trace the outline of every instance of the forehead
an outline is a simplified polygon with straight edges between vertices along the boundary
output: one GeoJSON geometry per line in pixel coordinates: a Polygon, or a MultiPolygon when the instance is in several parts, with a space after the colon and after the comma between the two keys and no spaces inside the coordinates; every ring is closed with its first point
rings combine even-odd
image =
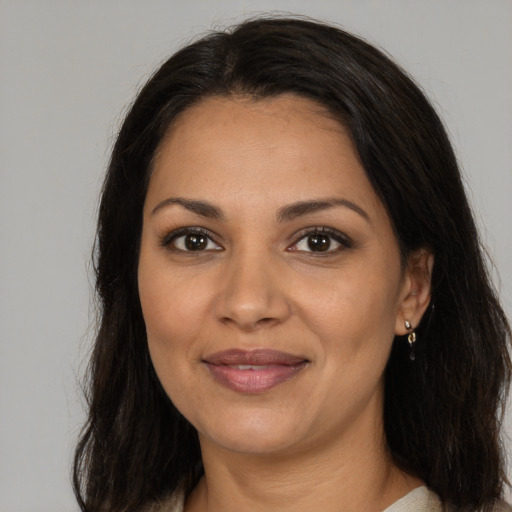
{"type": "Polygon", "coordinates": [[[280,122],[286,124],[291,124],[306,118],[311,121],[316,118],[315,124],[319,125],[326,120],[324,128],[338,130],[342,128],[340,123],[331,115],[329,110],[322,104],[312,99],[292,93],[283,93],[275,96],[265,97],[257,97],[246,95],[208,96],[195,103],[179,115],[173,125],[174,129],[183,124],[183,119],[193,114],[197,120],[201,119],[201,114],[205,114],[205,118],[213,121],[208,115],[215,111],[219,113],[229,113],[236,118],[236,113],[240,113],[245,109],[259,115],[272,117],[275,122],[280,122]]]}
{"type": "Polygon", "coordinates": [[[238,198],[240,207],[241,202],[263,205],[263,197],[268,200],[264,205],[278,207],[278,203],[308,200],[317,197],[331,197],[336,194],[364,203],[367,207],[380,209],[380,203],[370,184],[348,132],[323,106],[313,100],[289,94],[256,100],[245,97],[213,97],[203,100],[184,111],[175,121],[164,138],[155,156],[148,197],[178,194],[212,200],[224,200],[238,198]]]}
{"type": "Polygon", "coordinates": [[[182,142],[195,141],[197,151],[220,151],[236,146],[246,150],[251,148],[251,143],[272,145],[272,141],[282,145],[287,137],[289,144],[293,138],[304,136],[309,137],[313,131],[327,131],[336,132],[342,137],[349,139],[345,128],[330,113],[324,106],[310,99],[291,94],[283,94],[270,98],[255,98],[247,96],[214,96],[203,99],[181,112],[173,122],[159,146],[155,160],[168,150],[178,147],[183,149],[182,142]]]}

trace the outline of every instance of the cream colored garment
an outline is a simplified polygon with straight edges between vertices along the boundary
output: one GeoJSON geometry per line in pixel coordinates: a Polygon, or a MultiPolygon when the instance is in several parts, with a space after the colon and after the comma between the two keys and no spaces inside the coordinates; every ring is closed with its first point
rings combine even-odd
{"type": "MultiPolygon", "coordinates": [[[[424,486],[422,486],[415,489],[383,511],[384,512],[441,512],[445,511],[439,498],[435,493],[424,486]]],[[[499,501],[494,507],[494,512],[512,512],[512,508],[504,502],[499,501]]]]}
{"type": "MultiPolygon", "coordinates": [[[[436,494],[430,491],[425,487],[419,487],[408,494],[387,508],[382,512],[441,512],[442,510],[440,501],[436,494]]],[[[178,495],[168,501],[161,507],[151,509],[149,512],[183,512],[184,508],[184,495],[178,495]]]]}
{"type": "Polygon", "coordinates": [[[440,500],[436,494],[424,486],[422,486],[415,489],[383,511],[384,512],[442,512],[442,505],[440,500]]]}
{"type": "MultiPolygon", "coordinates": [[[[161,508],[156,509],[154,512],[179,512],[183,512],[184,508],[185,497],[182,493],[178,495],[173,497],[161,508]]],[[[148,512],[153,512],[153,510],[152,510],[148,512]]]]}
{"type": "MultiPolygon", "coordinates": [[[[423,485],[415,489],[383,511],[384,512],[442,512],[443,508],[440,500],[436,494],[423,485]]],[[[172,498],[162,505],[150,509],[146,512],[183,512],[184,508],[184,496],[181,494],[172,498]]],[[[512,508],[508,505],[504,503],[498,503],[495,508],[495,512],[512,512],[512,508]]]]}

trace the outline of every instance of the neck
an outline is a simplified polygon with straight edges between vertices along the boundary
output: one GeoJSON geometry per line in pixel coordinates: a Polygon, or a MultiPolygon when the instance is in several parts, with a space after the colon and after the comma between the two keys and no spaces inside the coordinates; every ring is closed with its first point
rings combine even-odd
{"type": "Polygon", "coordinates": [[[402,472],[394,465],[386,447],[382,424],[377,428],[373,425],[367,425],[367,435],[361,435],[361,430],[355,429],[343,435],[343,443],[338,439],[303,450],[289,449],[283,453],[271,454],[243,454],[226,451],[200,435],[205,475],[189,497],[185,508],[186,512],[232,512],[243,510],[249,512],[276,510],[281,512],[321,510],[327,512],[381,511],[423,482],[402,472]]]}

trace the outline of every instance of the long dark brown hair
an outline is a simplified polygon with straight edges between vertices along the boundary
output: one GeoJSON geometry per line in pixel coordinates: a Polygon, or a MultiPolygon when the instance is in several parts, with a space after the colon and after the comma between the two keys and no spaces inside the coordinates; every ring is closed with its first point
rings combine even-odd
{"type": "Polygon", "coordinates": [[[158,381],[150,360],[137,287],[137,270],[143,205],[155,151],[176,116],[201,99],[210,96],[248,95],[258,99],[291,92],[322,103],[348,129],[370,181],[389,213],[404,258],[418,248],[427,247],[436,255],[432,276],[432,304],[417,330],[416,361],[409,361],[405,340],[396,338],[386,372],[384,421],[389,449],[397,466],[425,481],[446,503],[461,511],[490,510],[493,501],[502,495],[505,477],[500,438],[501,414],[512,367],[508,353],[511,331],[490,281],[485,258],[461,180],[457,162],[443,125],[427,99],[410,78],[384,54],[357,37],[329,25],[303,19],[259,18],[222,32],[211,33],[179,51],[163,64],[138,94],[119,132],[102,191],[94,256],[100,320],[86,385],[89,413],[75,453],[74,487],[82,512],[130,512],[178,490],[189,492],[203,472],[196,431],[175,408],[158,381]]]}

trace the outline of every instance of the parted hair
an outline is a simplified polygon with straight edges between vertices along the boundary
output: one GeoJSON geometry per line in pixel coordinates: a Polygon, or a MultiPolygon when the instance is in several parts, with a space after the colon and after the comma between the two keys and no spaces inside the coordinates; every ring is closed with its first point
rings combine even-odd
{"type": "Polygon", "coordinates": [[[508,349],[511,331],[490,280],[488,265],[468,202],[456,159],[441,120],[417,85],[388,56],[365,41],[336,27],[303,18],[266,17],[249,20],[228,30],[209,33],[175,53],[156,71],[138,95],[125,118],[114,145],[101,196],[96,241],[93,254],[99,319],[85,385],[88,415],[75,452],[74,487],[82,512],[134,512],[174,492],[189,492],[203,473],[197,432],[172,404],[160,385],[150,359],[137,286],[137,267],[142,224],[142,211],[155,152],[178,114],[202,99],[214,96],[247,96],[258,100],[290,92],[319,102],[348,130],[369,180],[390,216],[405,265],[410,252],[427,247],[434,255],[431,304],[417,330],[416,361],[409,360],[407,340],[396,336],[386,370],[384,423],[389,451],[398,467],[424,480],[448,506],[461,511],[492,510],[492,503],[502,495],[506,481],[500,431],[503,406],[509,384],[511,365],[508,349]]]}

